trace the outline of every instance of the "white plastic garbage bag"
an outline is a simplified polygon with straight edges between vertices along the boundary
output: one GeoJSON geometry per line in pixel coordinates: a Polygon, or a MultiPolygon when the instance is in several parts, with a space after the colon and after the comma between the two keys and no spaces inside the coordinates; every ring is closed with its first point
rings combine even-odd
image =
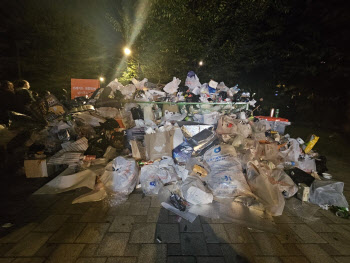
{"type": "Polygon", "coordinates": [[[285,200],[281,192],[278,184],[271,183],[271,172],[268,168],[262,167],[259,168],[251,163],[247,163],[247,171],[246,178],[252,192],[254,194],[258,197],[258,201],[260,201],[265,207],[267,212],[274,216],[278,216],[282,214],[285,204],[285,200]]]}
{"type": "Polygon", "coordinates": [[[146,165],[141,168],[140,181],[143,192],[147,195],[157,195],[163,184],[158,176],[159,169],[160,168],[154,165],[146,165]]]}
{"type": "Polygon", "coordinates": [[[134,189],[136,185],[138,177],[138,169],[136,163],[134,159],[126,159],[119,156],[107,165],[103,174],[100,179],[104,186],[107,191],[114,192],[122,193],[126,195],[130,194],[134,189]]]}
{"type": "Polygon", "coordinates": [[[349,206],[347,201],[344,195],[343,196],[344,182],[328,181],[315,180],[312,184],[310,188],[310,199],[309,197],[310,202],[319,205],[330,205],[349,208],[349,206]]]}
{"type": "Polygon", "coordinates": [[[172,94],[176,92],[177,92],[177,91],[179,87],[178,87],[181,82],[181,80],[175,77],[174,77],[172,82],[169,82],[169,83],[165,85],[164,90],[166,92],[170,94],[172,94]]]}
{"type": "Polygon", "coordinates": [[[189,88],[191,92],[195,89],[199,87],[201,87],[201,82],[200,84],[199,79],[196,74],[192,71],[191,71],[189,72],[188,72],[185,82],[185,86],[189,87],[189,88]]]}

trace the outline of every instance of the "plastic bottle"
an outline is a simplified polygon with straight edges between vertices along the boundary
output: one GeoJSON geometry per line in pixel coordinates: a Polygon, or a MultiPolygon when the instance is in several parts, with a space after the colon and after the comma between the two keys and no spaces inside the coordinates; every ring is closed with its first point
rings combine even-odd
{"type": "Polygon", "coordinates": [[[291,168],[295,167],[295,162],[291,161],[287,161],[289,162],[284,162],[283,165],[285,169],[293,169],[291,168]]]}

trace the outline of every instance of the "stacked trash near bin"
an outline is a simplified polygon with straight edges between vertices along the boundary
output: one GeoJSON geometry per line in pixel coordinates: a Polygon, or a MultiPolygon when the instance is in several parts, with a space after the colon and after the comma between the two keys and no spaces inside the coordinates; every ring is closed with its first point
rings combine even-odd
{"type": "MultiPolygon", "coordinates": [[[[195,73],[189,72],[184,86],[180,86],[181,81],[176,78],[165,86],[159,86],[149,83],[146,79],[124,86],[116,80],[99,90],[86,102],[72,107],[55,102],[56,109],[45,110],[51,115],[43,129],[32,130],[27,158],[26,162],[46,162],[48,172],[53,167],[65,167],[64,171],[38,190],[35,194],[53,194],[84,187],[91,188],[90,192],[76,198],[73,203],[88,202],[105,200],[112,205],[117,205],[127,200],[128,195],[139,187],[146,196],[158,196],[163,207],[191,222],[199,215],[238,223],[264,230],[273,230],[273,216],[281,216],[286,206],[293,212],[300,216],[318,207],[335,208],[346,216],[348,204],[343,194],[344,183],[330,180],[325,163],[325,158],[312,149],[319,138],[315,135],[306,143],[300,138],[294,139],[284,132],[289,120],[265,116],[252,116],[251,109],[255,102],[248,93],[242,94],[237,86],[229,88],[212,80],[202,85],[195,73]]],[[[33,166],[27,172],[33,171],[33,166]]]]}

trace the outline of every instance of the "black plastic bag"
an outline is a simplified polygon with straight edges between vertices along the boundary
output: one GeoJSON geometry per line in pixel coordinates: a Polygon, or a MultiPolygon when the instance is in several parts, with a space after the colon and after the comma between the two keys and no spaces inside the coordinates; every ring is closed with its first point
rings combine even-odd
{"type": "Polygon", "coordinates": [[[303,183],[310,187],[313,182],[315,179],[314,177],[309,174],[298,168],[292,168],[294,169],[286,170],[285,171],[291,178],[296,185],[300,184],[298,183],[303,183]]]}
{"type": "Polygon", "coordinates": [[[133,107],[131,110],[133,120],[137,120],[140,119],[144,120],[144,117],[142,109],[139,107],[133,107]]]}
{"type": "Polygon", "coordinates": [[[329,170],[328,169],[326,166],[327,160],[325,156],[319,156],[316,160],[315,158],[316,168],[316,172],[317,170],[318,174],[321,174],[329,170]]]}

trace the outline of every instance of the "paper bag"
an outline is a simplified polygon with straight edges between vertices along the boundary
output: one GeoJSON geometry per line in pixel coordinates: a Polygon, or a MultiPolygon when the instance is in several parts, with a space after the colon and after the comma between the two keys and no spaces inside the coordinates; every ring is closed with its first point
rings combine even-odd
{"type": "Polygon", "coordinates": [[[167,132],[159,132],[152,134],[146,134],[145,136],[146,150],[148,158],[148,159],[153,161],[157,159],[161,159],[164,156],[172,156],[172,143],[171,136],[170,132],[166,131],[167,132]]]}
{"type": "Polygon", "coordinates": [[[131,140],[130,143],[132,151],[132,157],[136,160],[144,160],[146,159],[145,152],[145,148],[142,144],[142,142],[134,140],[131,140]]]}

